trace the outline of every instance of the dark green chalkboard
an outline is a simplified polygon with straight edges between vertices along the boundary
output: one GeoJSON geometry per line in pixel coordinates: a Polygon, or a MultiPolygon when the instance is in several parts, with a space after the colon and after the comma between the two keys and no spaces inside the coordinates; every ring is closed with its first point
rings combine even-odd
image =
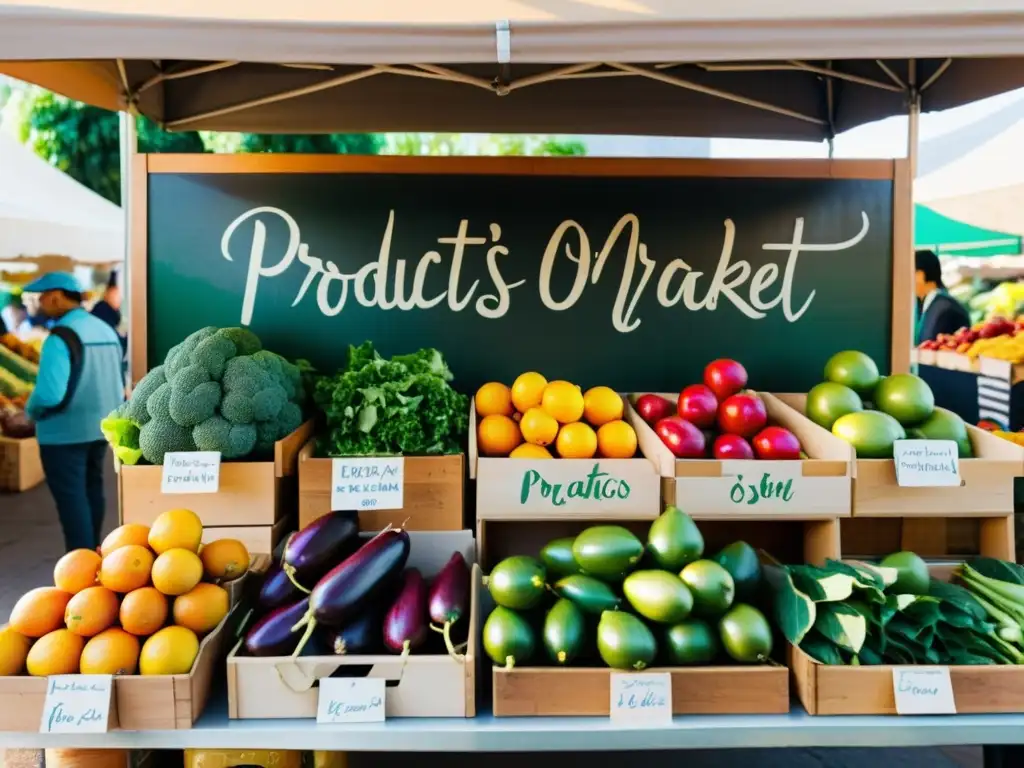
{"type": "MultiPolygon", "coordinates": [[[[466,392],[488,380],[510,381],[523,370],[538,370],[550,378],[567,378],[585,386],[605,384],[624,390],[674,390],[698,380],[704,364],[717,357],[734,357],[747,365],[753,386],[772,391],[804,391],[819,380],[825,360],[839,349],[860,348],[888,370],[890,360],[893,184],[887,180],[745,178],[354,174],[333,173],[193,174],[156,173],[148,181],[148,363],[154,366],[179,339],[203,325],[239,325],[257,220],[265,230],[264,266],[274,266],[288,250],[289,227],[279,213],[251,215],[228,240],[229,261],[222,253],[222,238],[233,221],[255,208],[277,208],[293,218],[304,247],[281,273],[258,280],[250,325],[269,347],[289,357],[306,357],[324,371],[342,364],[348,343],[371,339],[385,355],[433,345],[444,353],[466,392]],[[340,299],[342,280],[314,279],[302,299],[295,303],[310,270],[302,257],[320,259],[322,268],[351,276],[377,260],[391,211],[394,217],[385,299],[394,299],[397,264],[404,259],[406,297],[424,253],[437,251],[425,273],[423,297],[429,301],[449,289],[454,246],[437,240],[457,236],[462,219],[468,221],[468,236],[488,239],[464,250],[456,296],[466,304],[456,312],[445,297],[430,309],[362,307],[356,300],[356,280],[348,281],[348,299],[342,311],[327,317],[317,303],[318,284],[327,288],[328,308],[340,299]],[[791,316],[815,293],[804,314],[791,322],[778,302],[752,319],[721,293],[713,307],[705,299],[722,254],[729,219],[735,230],[730,263],[748,262],[751,275],[735,290],[749,306],[751,280],[778,275],[759,295],[769,306],[780,293],[790,256],[787,250],[764,250],[764,243],[792,243],[797,220],[802,220],[804,248],[791,271],[791,316]],[[630,227],[626,227],[595,281],[596,260],[612,228],[628,213],[639,221],[639,239],[653,268],[632,313],[633,330],[617,329],[612,319],[629,249],[630,227]],[[569,229],[551,271],[549,308],[541,298],[541,264],[551,236],[566,219],[576,221],[587,233],[591,249],[589,276],[575,305],[559,309],[573,287],[577,266],[565,254],[565,243],[579,257],[579,235],[569,229]],[[687,308],[683,300],[667,308],[658,299],[659,284],[673,259],[700,273],[687,308]],[[494,319],[476,311],[482,295],[496,293],[487,266],[493,238],[509,252],[490,257],[510,289],[508,311],[494,319]],[[839,251],[806,251],[806,245],[842,243],[861,235],[858,243],[839,251]]],[[[677,268],[665,295],[678,294],[688,270],[677,268]]],[[[627,306],[645,269],[637,257],[627,306]]],[[[374,295],[372,277],[363,293],[374,295]]]]}

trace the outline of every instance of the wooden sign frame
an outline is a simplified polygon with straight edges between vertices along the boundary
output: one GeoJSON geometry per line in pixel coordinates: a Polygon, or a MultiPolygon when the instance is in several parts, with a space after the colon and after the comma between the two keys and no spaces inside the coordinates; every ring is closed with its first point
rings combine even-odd
{"type": "Polygon", "coordinates": [[[744,178],[889,180],[893,182],[893,255],[890,365],[893,372],[906,372],[910,369],[913,334],[913,259],[911,169],[908,160],[767,160],[568,158],[528,157],[417,157],[274,154],[158,154],[133,156],[131,186],[128,267],[130,299],[129,352],[133,382],[138,382],[148,369],[147,255],[148,243],[148,178],[150,174],[271,174],[310,174],[339,173],[362,174],[426,174],[639,177],[721,177],[744,178]]]}

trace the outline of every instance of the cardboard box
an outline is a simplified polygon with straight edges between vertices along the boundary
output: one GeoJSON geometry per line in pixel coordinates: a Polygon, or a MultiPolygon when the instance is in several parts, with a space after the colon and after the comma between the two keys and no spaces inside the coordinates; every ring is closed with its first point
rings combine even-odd
{"type": "Polygon", "coordinates": [[[641,448],[657,465],[663,478],[663,497],[666,504],[674,504],[698,520],[717,518],[759,520],[776,519],[825,520],[851,516],[853,450],[850,446],[815,424],[772,394],[760,393],[768,414],[769,424],[785,427],[795,434],[809,459],[800,461],[721,461],[713,459],[676,459],[648,424],[632,409],[627,415],[637,432],[641,448]]]}
{"type": "Polygon", "coordinates": [[[211,494],[161,494],[162,466],[152,465],[120,466],[118,470],[118,495],[122,522],[149,525],[163,512],[172,508],[185,508],[194,511],[206,526],[213,528],[243,526],[274,526],[279,520],[294,514],[295,498],[295,478],[300,448],[312,437],[314,423],[310,421],[276,444],[274,461],[223,462],[220,469],[219,492],[211,494]]]}
{"type": "Polygon", "coordinates": [[[35,438],[16,439],[0,436],[0,492],[24,492],[42,483],[45,479],[40,456],[39,444],[35,438]]]}
{"type": "MultiPolygon", "coordinates": [[[[409,456],[404,458],[403,508],[399,509],[369,511],[359,510],[360,529],[370,531],[381,530],[389,524],[400,525],[411,531],[461,531],[464,526],[463,514],[465,478],[464,454],[438,456],[409,456]]],[[[300,529],[332,511],[331,503],[333,459],[314,457],[315,443],[311,440],[300,450],[298,462],[299,509],[299,525],[300,529]]]]}
{"type": "Polygon", "coordinates": [[[252,657],[241,655],[242,640],[235,645],[227,659],[229,717],[233,719],[291,718],[316,718],[318,702],[318,681],[323,677],[351,676],[387,679],[386,717],[475,717],[475,689],[481,573],[476,561],[472,532],[410,532],[411,546],[407,567],[417,567],[428,578],[436,574],[456,551],[460,551],[473,568],[470,604],[468,645],[463,658],[456,659],[447,654],[412,654],[403,662],[398,655],[375,655],[288,657],[252,657]]]}

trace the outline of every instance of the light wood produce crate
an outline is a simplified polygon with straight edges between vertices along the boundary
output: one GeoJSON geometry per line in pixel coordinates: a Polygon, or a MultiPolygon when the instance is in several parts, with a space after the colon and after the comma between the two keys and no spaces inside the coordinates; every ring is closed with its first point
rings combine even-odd
{"type": "Polygon", "coordinates": [[[284,539],[295,527],[295,521],[293,517],[286,517],[277,521],[274,525],[252,526],[204,527],[202,541],[204,545],[216,540],[225,538],[236,539],[242,542],[251,554],[271,554],[280,541],[284,539]]]}
{"type": "MultiPolygon", "coordinates": [[[[797,437],[809,459],[800,461],[677,459],[662,442],[653,429],[632,409],[629,418],[637,432],[642,451],[656,462],[662,477],[663,498],[699,520],[716,518],[759,520],[772,519],[816,519],[828,521],[851,515],[852,473],[853,451],[851,447],[788,406],[774,394],[759,393],[766,407],[769,424],[787,428],[797,437]],[[787,493],[766,498],[759,491],[755,497],[750,487],[760,488],[768,482],[777,489],[779,482],[790,485],[787,493]]],[[[674,402],[675,396],[661,395],[674,402]]]]}
{"type": "Polygon", "coordinates": [[[44,481],[45,477],[41,462],[39,444],[35,438],[16,439],[0,436],[0,492],[23,492],[35,487],[44,481]]]}
{"type": "Polygon", "coordinates": [[[384,678],[387,682],[385,707],[387,717],[474,717],[476,713],[475,687],[481,574],[475,560],[475,547],[471,531],[435,532],[412,531],[408,567],[418,567],[426,577],[435,576],[455,551],[460,551],[472,568],[468,645],[463,659],[457,660],[446,654],[411,654],[403,664],[398,655],[375,655],[288,657],[251,657],[240,655],[243,641],[239,640],[227,658],[229,718],[236,719],[293,718],[316,718],[320,678],[346,676],[384,678]]]}
{"type": "MultiPolygon", "coordinates": [[[[358,510],[361,530],[372,531],[381,530],[388,525],[402,525],[410,531],[458,531],[464,528],[463,516],[465,477],[465,458],[463,454],[438,456],[408,456],[404,458],[403,497],[404,506],[400,509],[368,511],[358,510]]],[[[298,465],[299,493],[299,528],[305,528],[317,519],[331,512],[332,458],[314,458],[315,441],[310,440],[300,451],[298,465]]]]}
{"type": "MultiPolygon", "coordinates": [[[[484,518],[493,520],[546,519],[554,512],[571,515],[576,519],[598,519],[608,515],[651,520],[660,513],[660,482],[656,464],[642,453],[639,444],[637,457],[630,459],[543,459],[539,460],[483,457],[477,451],[477,417],[475,405],[471,405],[469,440],[470,460],[470,477],[476,481],[477,520],[484,518]]],[[[630,420],[631,407],[624,397],[624,418],[630,420]]]]}
{"type": "MultiPolygon", "coordinates": [[[[218,493],[208,494],[161,494],[162,466],[142,465],[118,467],[118,490],[121,522],[149,525],[163,512],[175,508],[185,508],[194,511],[208,528],[263,528],[262,532],[237,530],[231,537],[256,542],[268,542],[273,539],[272,528],[285,518],[294,518],[299,451],[312,435],[314,422],[310,421],[275,445],[274,461],[226,462],[221,463],[218,493]]],[[[254,551],[270,552],[261,548],[254,551]]]]}

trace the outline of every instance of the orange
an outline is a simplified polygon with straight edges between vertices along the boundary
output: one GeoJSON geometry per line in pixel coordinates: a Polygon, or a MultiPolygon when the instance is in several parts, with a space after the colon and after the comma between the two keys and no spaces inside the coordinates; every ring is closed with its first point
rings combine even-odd
{"type": "Polygon", "coordinates": [[[598,454],[603,457],[614,459],[624,459],[633,458],[637,448],[637,437],[633,427],[621,420],[615,420],[605,424],[598,429],[597,436],[598,454]]]}
{"type": "Polygon", "coordinates": [[[591,458],[595,455],[597,448],[597,437],[592,427],[580,422],[563,425],[556,442],[556,447],[560,457],[568,459],[578,458],[586,459],[591,458]]]}
{"type": "Polygon", "coordinates": [[[65,624],[69,630],[83,637],[91,637],[110,627],[117,621],[119,610],[119,600],[117,595],[106,587],[94,586],[86,589],[74,596],[68,603],[65,613],[65,624]]]}
{"type": "Polygon", "coordinates": [[[168,605],[166,596],[153,587],[144,587],[128,593],[122,600],[119,615],[121,626],[131,634],[139,636],[147,636],[154,633],[164,626],[168,613],[168,605]]]}
{"type": "Polygon", "coordinates": [[[198,553],[202,537],[202,524],[200,519],[194,512],[184,509],[173,509],[165,512],[158,516],[151,527],[148,538],[148,545],[158,556],[171,549],[180,548],[189,550],[194,553],[198,553]]]}
{"type": "Polygon", "coordinates": [[[23,595],[16,603],[10,615],[9,624],[16,632],[31,638],[37,638],[64,627],[64,613],[72,594],[54,588],[44,587],[31,590],[23,595]]]}
{"type": "Polygon", "coordinates": [[[517,459],[549,459],[553,458],[550,452],[545,448],[541,446],[527,443],[524,443],[513,450],[509,455],[510,458],[517,459]]]}
{"type": "Polygon", "coordinates": [[[153,553],[147,548],[137,544],[129,544],[118,548],[103,558],[100,571],[100,583],[110,590],[123,594],[147,585],[149,581],[154,559],[153,553]]]}
{"type": "Polygon", "coordinates": [[[229,597],[227,591],[218,585],[206,583],[200,583],[189,592],[176,598],[173,607],[174,624],[188,628],[198,635],[205,634],[213,630],[227,615],[229,607],[229,597]]]}
{"type": "Polygon", "coordinates": [[[139,661],[139,670],[141,675],[162,675],[185,674],[190,673],[199,649],[199,642],[195,633],[185,627],[171,626],[162,629],[146,640],[141,651],[139,661]]]}
{"type": "Polygon", "coordinates": [[[80,657],[85,644],[85,639],[66,629],[57,629],[39,638],[28,652],[26,659],[26,669],[29,675],[42,677],[65,674],[78,674],[80,657]]]}
{"type": "Polygon", "coordinates": [[[567,424],[581,420],[584,412],[584,399],[579,387],[565,381],[553,381],[546,386],[543,393],[541,405],[542,409],[562,424],[567,424]]]}
{"type": "Polygon", "coordinates": [[[614,390],[605,386],[599,386],[589,389],[584,395],[584,414],[586,421],[596,428],[610,422],[622,419],[624,408],[622,397],[614,390]]]}
{"type": "Polygon", "coordinates": [[[152,568],[152,585],[163,594],[171,596],[183,595],[191,590],[201,581],[203,574],[203,566],[199,557],[193,552],[186,549],[177,548],[168,550],[156,558],[152,568]]]}
{"type": "Polygon", "coordinates": [[[479,453],[485,456],[506,456],[523,441],[519,426],[509,416],[495,415],[486,416],[479,424],[477,438],[479,453]]]}
{"type": "Polygon", "coordinates": [[[149,527],[141,524],[129,523],[114,529],[103,541],[100,547],[100,554],[104,557],[119,547],[131,544],[143,546],[148,546],[149,527]]]}
{"type": "Polygon", "coordinates": [[[476,393],[474,401],[478,419],[491,415],[499,415],[512,416],[513,408],[509,387],[499,382],[490,382],[481,386],[476,393]]]}
{"type": "Polygon", "coordinates": [[[11,676],[20,675],[24,670],[26,658],[33,641],[6,625],[0,629],[0,676],[11,676]]]}
{"type": "Polygon", "coordinates": [[[230,581],[240,577],[247,571],[250,561],[250,554],[243,543],[234,539],[220,539],[203,546],[199,554],[207,577],[218,582],[230,581]]]}
{"type": "Polygon", "coordinates": [[[80,674],[91,674],[131,675],[136,673],[140,651],[140,644],[136,637],[120,628],[112,627],[91,638],[85,645],[80,657],[80,674]]]}
{"type": "Polygon", "coordinates": [[[54,586],[73,595],[87,588],[96,584],[102,558],[97,552],[87,549],[78,549],[67,553],[58,560],[54,569],[54,586]]]}
{"type": "Polygon", "coordinates": [[[554,443],[559,427],[557,420],[539,407],[532,407],[524,413],[520,422],[520,429],[526,442],[539,446],[546,446],[554,443]]]}
{"type": "Polygon", "coordinates": [[[531,408],[540,406],[544,390],[548,383],[544,376],[536,372],[528,372],[520,375],[514,382],[511,389],[511,397],[513,405],[518,412],[524,413],[531,408]]]}

